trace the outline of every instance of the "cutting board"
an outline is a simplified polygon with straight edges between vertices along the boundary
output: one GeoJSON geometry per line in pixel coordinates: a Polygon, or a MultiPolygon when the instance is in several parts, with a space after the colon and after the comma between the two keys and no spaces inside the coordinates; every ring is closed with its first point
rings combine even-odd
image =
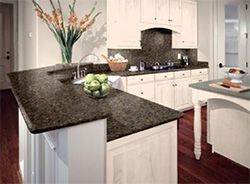
{"type": "Polygon", "coordinates": [[[224,87],[223,82],[216,82],[218,83],[213,83],[209,84],[209,86],[217,88],[222,89],[229,91],[238,92],[243,92],[248,91],[250,90],[250,86],[239,85],[241,86],[236,88],[236,87],[229,86],[231,87],[227,86],[225,86],[224,87]]]}

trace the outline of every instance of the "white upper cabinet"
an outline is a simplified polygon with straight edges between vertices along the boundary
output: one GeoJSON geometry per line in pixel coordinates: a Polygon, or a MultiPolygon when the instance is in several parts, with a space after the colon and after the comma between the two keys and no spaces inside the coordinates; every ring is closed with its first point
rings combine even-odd
{"type": "Polygon", "coordinates": [[[142,30],[150,28],[159,27],[170,29],[177,31],[177,32],[180,31],[181,24],[182,0],[141,0],[141,28],[142,30]]]}
{"type": "Polygon", "coordinates": [[[174,48],[197,48],[197,1],[195,0],[183,0],[182,3],[182,18],[181,25],[182,23],[181,33],[173,33],[172,46],[174,48]]]}
{"type": "Polygon", "coordinates": [[[170,0],[156,0],[156,24],[163,24],[170,25],[170,0]]]}
{"type": "Polygon", "coordinates": [[[171,27],[172,26],[181,26],[182,24],[182,0],[171,0],[170,3],[170,13],[169,18],[171,27]]]}
{"type": "Polygon", "coordinates": [[[141,22],[144,23],[154,24],[156,20],[156,0],[141,0],[141,22]]]}
{"type": "Polygon", "coordinates": [[[140,43],[140,8],[140,0],[108,0],[107,3],[107,42],[108,48],[114,48],[127,49],[125,48],[137,49],[141,48],[140,43]]]}

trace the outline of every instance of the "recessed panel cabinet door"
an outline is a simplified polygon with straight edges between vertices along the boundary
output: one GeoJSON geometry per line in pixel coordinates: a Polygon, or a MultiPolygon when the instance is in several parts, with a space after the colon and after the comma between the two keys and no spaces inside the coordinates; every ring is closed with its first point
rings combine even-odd
{"type": "Polygon", "coordinates": [[[177,136],[176,127],[173,127],[162,131],[148,136],[144,136],[138,139],[130,138],[128,136],[127,140],[132,140],[127,142],[110,150],[108,147],[107,158],[107,184],[158,184],[177,183],[177,157],[176,159],[177,151],[177,136]]]}
{"type": "Polygon", "coordinates": [[[190,81],[191,83],[190,78],[185,78],[187,79],[181,79],[175,80],[176,85],[175,86],[175,109],[181,109],[190,106],[191,102],[191,89],[189,87],[190,81]]]}
{"type": "Polygon", "coordinates": [[[172,47],[175,48],[197,48],[197,1],[195,0],[182,0],[181,23],[182,25],[180,33],[173,32],[172,37],[172,47]]]}
{"type": "Polygon", "coordinates": [[[190,46],[194,45],[193,46],[197,45],[197,2],[190,0],[187,0],[183,1],[182,22],[183,29],[182,32],[182,41],[183,45],[190,46]]]}
{"type": "Polygon", "coordinates": [[[110,0],[108,1],[107,2],[107,38],[108,48],[140,48],[140,31],[139,27],[140,19],[140,0],[110,0]]]}
{"type": "Polygon", "coordinates": [[[156,0],[141,0],[141,22],[144,23],[150,23],[154,24],[156,21],[156,0]]]}
{"type": "Polygon", "coordinates": [[[182,17],[182,0],[170,0],[170,14],[169,19],[171,27],[172,26],[180,26],[183,24],[181,23],[182,17]]]}
{"type": "Polygon", "coordinates": [[[174,92],[173,81],[166,81],[162,82],[157,82],[155,85],[155,99],[156,103],[158,103],[167,107],[174,108],[174,92]]]}
{"type": "Polygon", "coordinates": [[[156,3],[157,1],[156,10],[156,16],[157,14],[156,18],[157,20],[155,21],[159,24],[169,24],[170,22],[169,15],[170,15],[169,11],[170,7],[169,4],[170,6],[170,0],[157,0],[156,3]]]}

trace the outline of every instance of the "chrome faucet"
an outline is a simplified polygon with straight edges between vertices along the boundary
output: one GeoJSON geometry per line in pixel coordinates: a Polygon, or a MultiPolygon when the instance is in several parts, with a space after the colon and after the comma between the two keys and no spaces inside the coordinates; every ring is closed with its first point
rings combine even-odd
{"type": "Polygon", "coordinates": [[[83,77],[87,76],[86,75],[87,68],[84,68],[84,70],[80,71],[80,65],[84,59],[85,61],[85,59],[90,56],[94,56],[99,60],[97,61],[101,61],[99,57],[95,54],[91,53],[84,55],[79,61],[77,65],[77,69],[76,76],[77,79],[83,77]]]}

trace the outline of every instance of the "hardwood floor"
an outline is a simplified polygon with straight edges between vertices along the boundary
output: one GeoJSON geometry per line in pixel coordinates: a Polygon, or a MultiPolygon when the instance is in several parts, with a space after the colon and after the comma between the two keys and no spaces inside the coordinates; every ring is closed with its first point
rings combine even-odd
{"type": "Polygon", "coordinates": [[[13,95],[12,94],[10,90],[3,90],[1,91],[0,92],[0,183],[19,183],[19,177],[18,172],[19,168],[18,163],[18,124],[17,126],[18,118],[17,105],[13,95]]]}
{"type": "Polygon", "coordinates": [[[186,111],[184,117],[180,121],[178,133],[178,182],[181,183],[250,183],[250,170],[216,153],[212,154],[211,151],[211,145],[207,144],[206,139],[206,108],[202,108],[202,139],[201,137],[202,144],[202,155],[199,161],[195,160],[193,152],[193,144],[194,140],[193,135],[193,111],[186,111]]]}
{"type": "MultiPolygon", "coordinates": [[[[193,152],[193,111],[188,111],[180,121],[178,133],[178,179],[179,183],[250,183],[250,170],[229,160],[224,157],[217,154],[211,154],[211,146],[206,143],[206,108],[202,108],[202,130],[203,134],[202,141],[202,156],[200,161],[195,160],[193,152]]],[[[18,172],[18,134],[17,105],[13,96],[9,89],[4,91],[0,91],[0,183],[20,183],[18,172]]]]}

